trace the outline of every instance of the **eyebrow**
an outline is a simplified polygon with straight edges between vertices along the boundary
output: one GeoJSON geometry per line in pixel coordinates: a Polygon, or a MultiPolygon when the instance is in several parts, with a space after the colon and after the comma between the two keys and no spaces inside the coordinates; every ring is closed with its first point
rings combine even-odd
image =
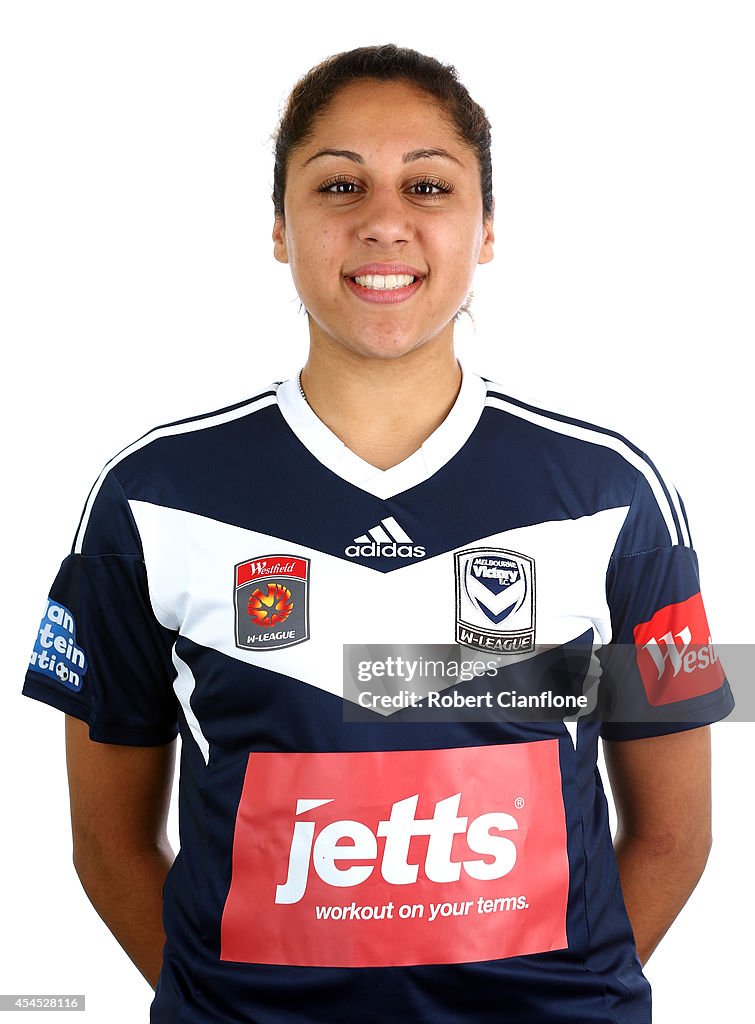
{"type": "MultiPolygon", "coordinates": [[[[423,148],[406,152],[402,157],[402,163],[407,164],[422,159],[434,157],[441,157],[452,161],[462,166],[461,161],[446,150],[437,148],[423,148]]],[[[348,159],[359,164],[364,164],[364,158],[358,153],[354,151],[337,149],[322,149],[307,159],[302,166],[306,166],[313,161],[324,156],[333,156],[348,159]]]]}

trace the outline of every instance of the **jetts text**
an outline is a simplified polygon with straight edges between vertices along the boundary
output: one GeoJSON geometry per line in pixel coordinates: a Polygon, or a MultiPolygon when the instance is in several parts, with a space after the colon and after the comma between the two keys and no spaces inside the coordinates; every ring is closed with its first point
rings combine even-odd
{"type": "MultiPolygon", "coordinates": [[[[350,887],[364,883],[378,868],[385,882],[394,885],[410,885],[417,882],[420,866],[410,862],[410,844],[413,837],[428,836],[423,872],[430,881],[440,883],[456,882],[460,879],[462,870],[473,879],[486,880],[502,878],[512,870],[516,862],[517,850],[513,840],[497,833],[517,830],[519,825],[512,815],[498,811],[481,814],[470,822],[468,816],[458,816],[461,792],[437,802],[431,818],[417,818],[418,793],[392,804],[389,817],[379,822],[375,832],[362,822],[350,819],[336,820],[318,831],[316,821],[295,821],[289,857],[287,879],[277,886],[275,903],[294,904],[301,900],[306,891],[312,867],[323,882],[334,887],[350,887]],[[468,850],[487,859],[451,860],[452,847],[456,835],[465,835],[468,850]],[[348,861],[374,861],[372,864],[348,864],[348,861]],[[378,838],[384,839],[382,857],[379,852],[378,838]]],[[[296,807],[296,817],[332,802],[332,799],[298,799],[296,807]]]]}

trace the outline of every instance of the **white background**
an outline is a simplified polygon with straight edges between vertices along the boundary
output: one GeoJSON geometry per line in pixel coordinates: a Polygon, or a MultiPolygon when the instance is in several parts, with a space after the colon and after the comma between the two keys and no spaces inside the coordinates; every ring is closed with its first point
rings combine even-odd
{"type": "MultiPolygon", "coordinates": [[[[0,992],[86,993],[90,1024],[146,1022],[152,993],[88,903],[72,869],[63,747],[63,715],[18,695],[49,583],[67,552],[89,487],[109,457],[154,425],[233,403],[296,371],[305,359],[307,327],[286,270],[271,253],[271,134],[286,93],[296,78],[325,55],[358,45],[397,41],[451,62],[493,122],[497,244],[495,261],[477,273],[474,334],[467,323],[459,330],[459,349],[469,364],[513,393],[620,430],[664,466],[686,500],[710,619],[718,643],[752,643],[750,350],[753,342],[754,39],[752,6],[745,2],[585,2],[259,5],[248,2],[43,2],[6,2],[0,8],[0,243],[3,347],[4,535],[0,776],[2,788],[0,992]]],[[[703,881],[646,969],[655,989],[655,1022],[742,1020],[750,1012],[753,818],[750,757],[755,725],[726,723],[715,727],[715,847],[703,881]]]]}

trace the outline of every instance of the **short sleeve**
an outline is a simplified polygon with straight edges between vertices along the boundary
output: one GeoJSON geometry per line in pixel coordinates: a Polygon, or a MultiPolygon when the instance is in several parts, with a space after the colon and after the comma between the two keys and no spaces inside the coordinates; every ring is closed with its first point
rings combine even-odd
{"type": "Polygon", "coordinates": [[[598,654],[602,669],[599,691],[602,737],[609,740],[645,738],[710,724],[729,715],[735,704],[710,633],[701,592],[698,559],[692,546],[684,508],[675,491],[659,479],[639,476],[630,508],[612,555],[606,576],[606,593],[611,618],[612,640],[598,654]]]}
{"type": "Polygon", "coordinates": [[[176,674],[171,657],[176,635],[158,622],[150,602],[147,573],[137,527],[120,484],[111,470],[92,490],[71,552],[64,560],[50,590],[36,638],[22,692],[88,723],[91,740],[128,745],[158,745],[170,742],[178,732],[177,701],[172,687],[176,674]]]}

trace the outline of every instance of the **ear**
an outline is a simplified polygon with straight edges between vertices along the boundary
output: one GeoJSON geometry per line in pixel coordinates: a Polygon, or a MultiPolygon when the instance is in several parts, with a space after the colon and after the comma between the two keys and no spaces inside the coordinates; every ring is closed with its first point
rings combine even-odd
{"type": "Polygon", "coordinates": [[[285,223],[283,217],[276,216],[273,229],[272,236],[274,243],[274,256],[276,260],[282,263],[289,263],[288,256],[286,238],[285,223]]]}
{"type": "Polygon", "coordinates": [[[490,262],[493,258],[494,253],[493,251],[494,237],[493,218],[492,214],[488,217],[484,218],[483,222],[482,243],[478,260],[478,264],[482,264],[490,262]]]}

